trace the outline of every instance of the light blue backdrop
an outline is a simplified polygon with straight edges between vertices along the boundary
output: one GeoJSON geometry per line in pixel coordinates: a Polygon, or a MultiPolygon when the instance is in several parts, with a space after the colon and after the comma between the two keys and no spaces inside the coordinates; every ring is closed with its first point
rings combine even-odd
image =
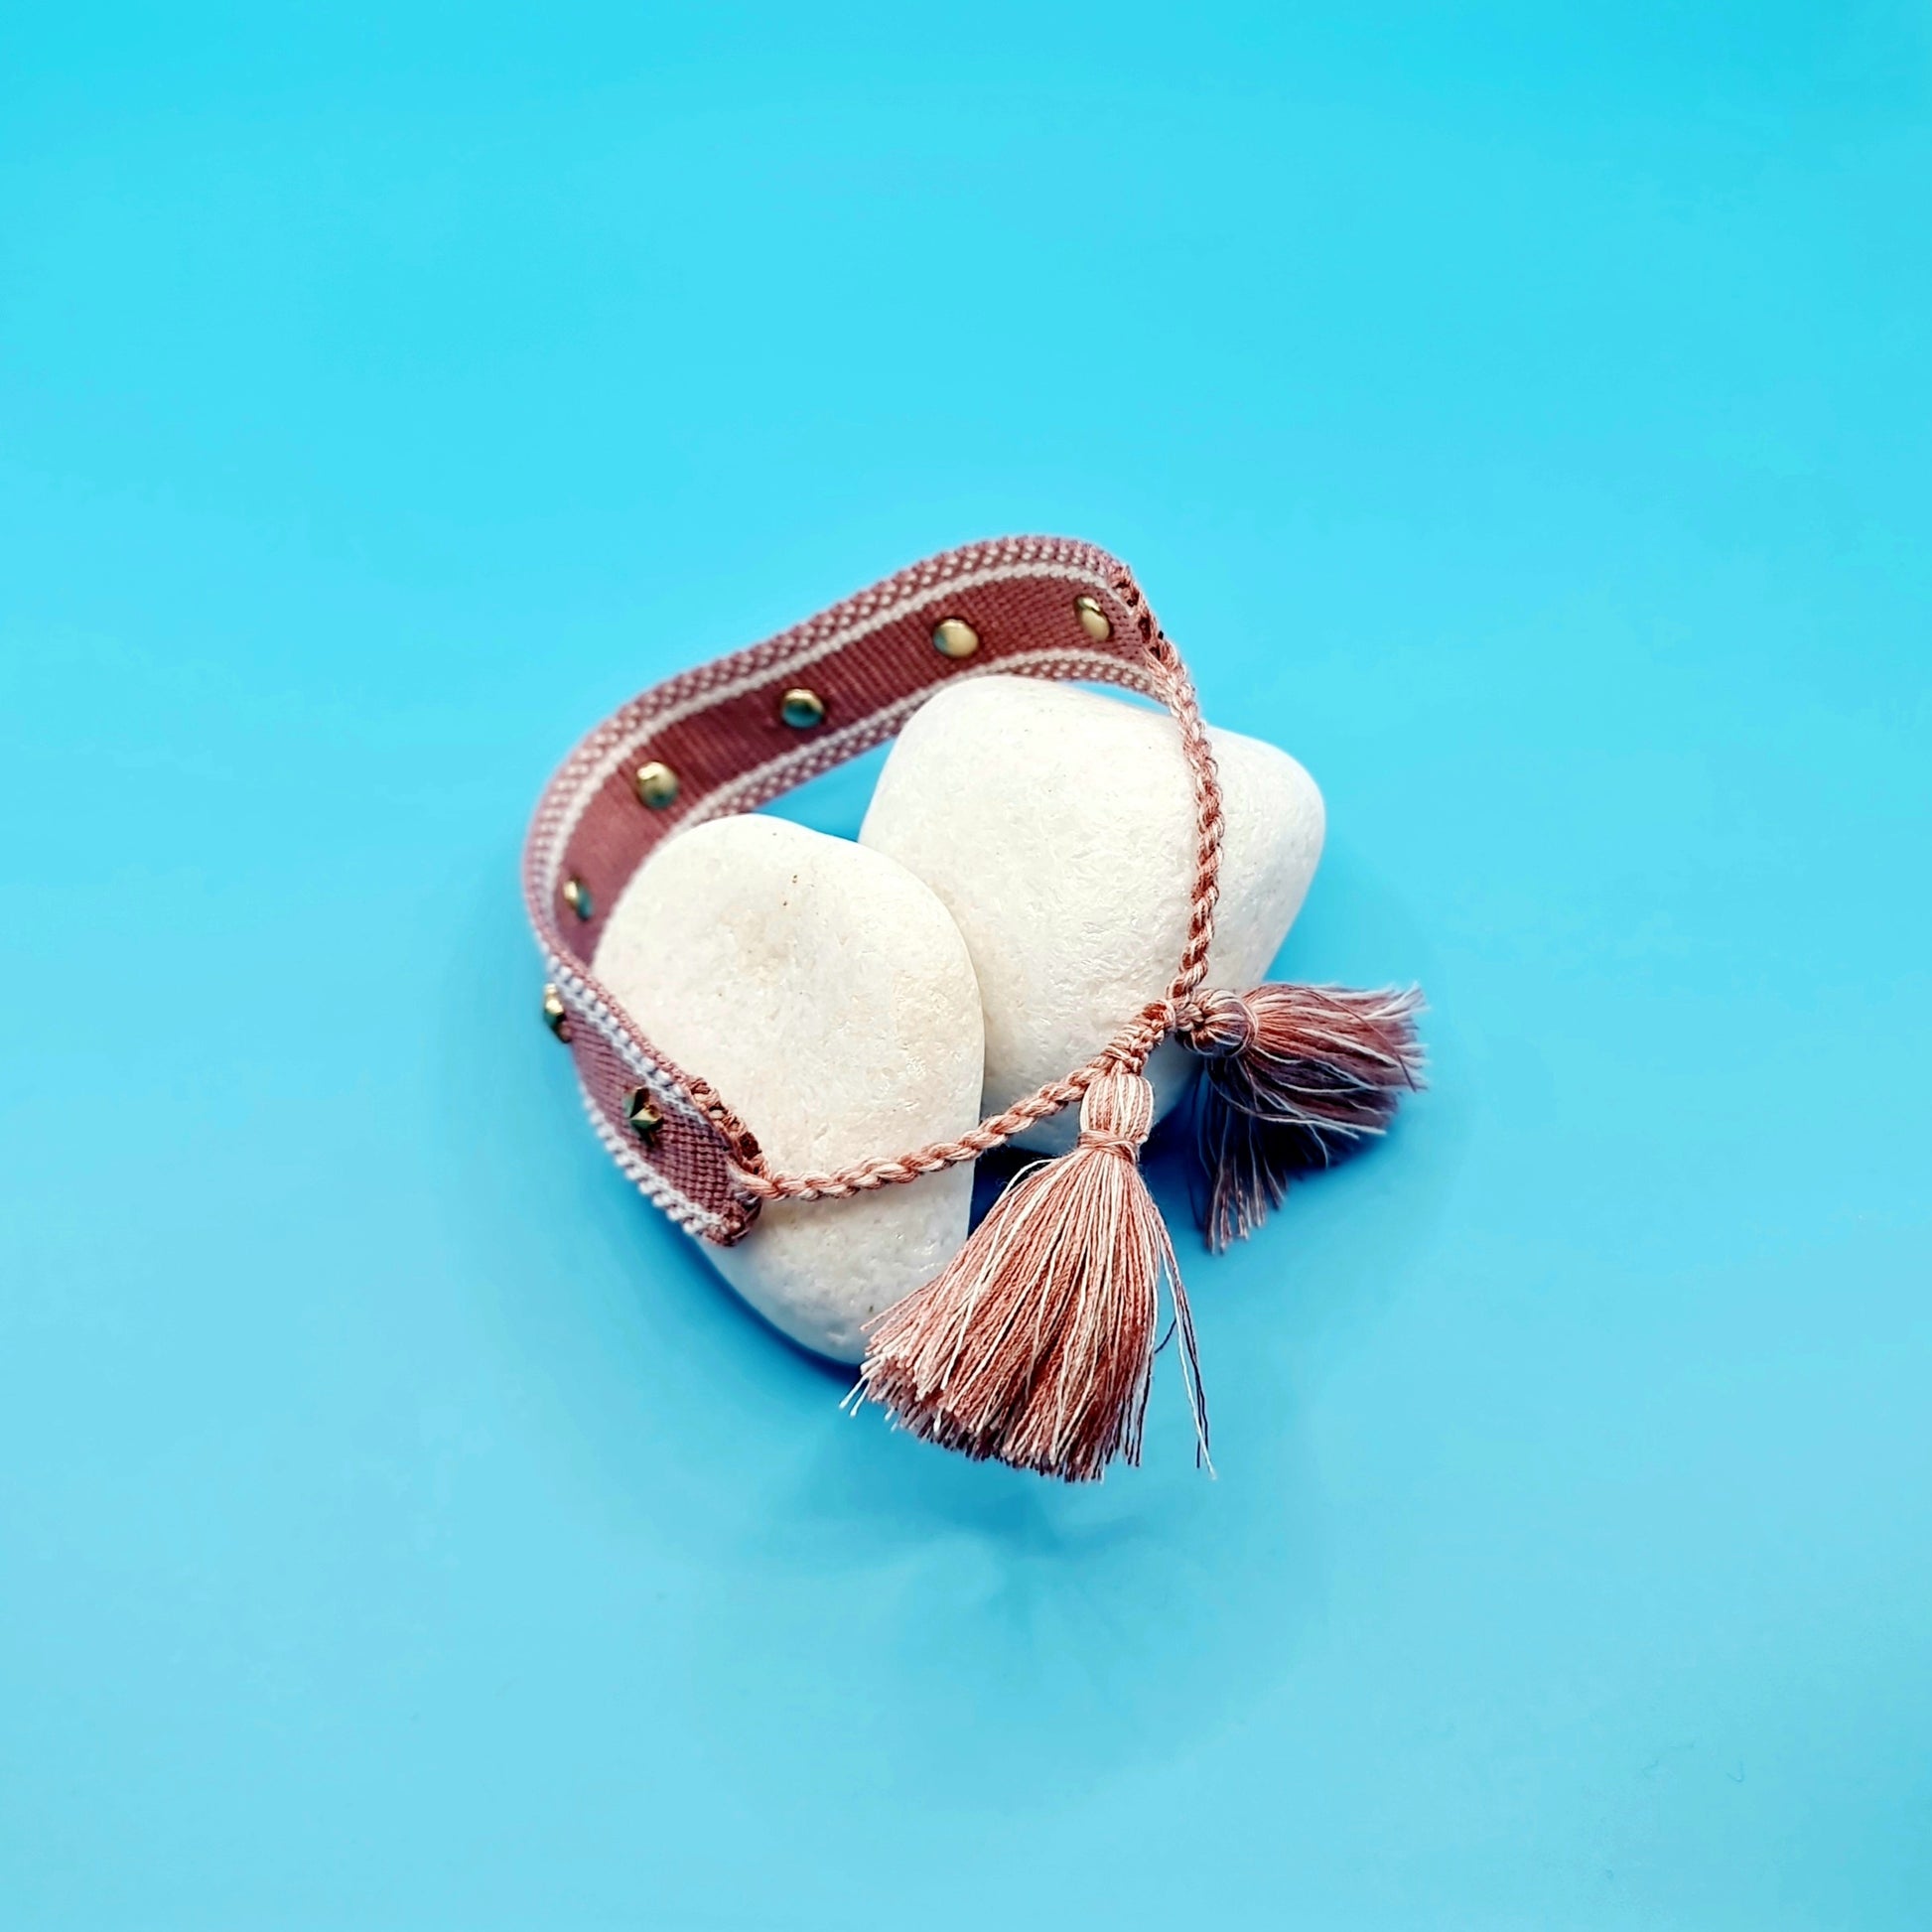
{"type": "MultiPolygon", "coordinates": [[[[1932,39],[1920,6],[974,8],[15,7],[0,42],[0,1924],[92,1928],[1920,1927],[1932,1921],[1932,1131],[1930,1127],[1932,39]],[[763,1332],[604,1162],[543,1029],[513,870],[525,810],[571,738],[621,697],[954,541],[1018,528],[1090,535],[1135,562],[1220,719],[1293,748],[1326,789],[1333,841],[1285,970],[1428,987],[1436,1083],[1385,1151],[1306,1190],[1250,1249],[1191,1267],[1222,1475],[1197,1478],[1165,1360],[1149,1469],[1082,1494],[953,1462],[836,1411],[842,1383],[763,1332]]],[[[808,803],[849,829],[853,782],[808,803]]]]}

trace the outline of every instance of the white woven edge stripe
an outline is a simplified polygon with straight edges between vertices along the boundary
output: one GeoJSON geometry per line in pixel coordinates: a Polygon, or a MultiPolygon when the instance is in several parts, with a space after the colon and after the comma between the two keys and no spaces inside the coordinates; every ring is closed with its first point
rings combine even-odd
{"type": "Polygon", "coordinates": [[[639,709],[668,687],[680,692],[677,704],[710,697],[742,676],[764,676],[833,633],[828,627],[842,613],[846,634],[865,635],[885,610],[926,600],[965,576],[990,572],[1001,579],[1020,573],[1021,566],[1040,566],[1033,573],[1079,577],[1091,583],[1095,568],[1119,566],[1093,546],[1075,539],[1026,537],[1000,539],[928,558],[757,644],[683,672],[626,703],[579,742],[548,785],[539,809],[535,844],[545,843],[585,769],[603,758],[621,736],[659,718],[668,705],[661,699],[654,709],[639,709]],[[776,647],[794,637],[789,655],[776,647]]]}
{"type": "Polygon", "coordinates": [[[847,758],[896,734],[905,720],[939,690],[987,676],[1024,674],[1046,671],[1121,685],[1153,697],[1152,679],[1138,676],[1118,658],[1105,653],[1064,647],[1013,655],[983,666],[962,671],[944,685],[912,692],[856,724],[827,735],[753,769],[716,792],[680,823],[680,832],[696,824],[750,808],[845,761],[847,758]]]}
{"type": "Polygon", "coordinates": [[[1032,568],[1008,564],[976,570],[903,596],[877,613],[787,656],[686,698],[640,721],[588,766],[546,830],[540,867],[546,900],[554,896],[568,843],[601,786],[655,735],[697,711],[802,669],[866,637],[932,601],[936,591],[963,592],[990,584],[1043,577],[1086,586],[1092,591],[1111,592],[1111,585],[1099,574],[1066,564],[1032,568]]]}
{"type": "Polygon", "coordinates": [[[702,1236],[722,1227],[722,1217],[693,1203],[638,1155],[634,1149],[626,1145],[580,1080],[580,1087],[586,1112],[597,1135],[618,1166],[651,1201],[691,1235],[702,1236]]]}
{"type": "Polygon", "coordinates": [[[546,945],[542,953],[551,978],[561,994],[569,994],[572,1007],[570,1017],[573,1027],[588,1020],[594,1032],[610,1045],[627,1072],[654,1095],[690,1121],[706,1125],[708,1118],[660,1065],[641,1052],[628,1033],[625,1018],[604,1000],[569,962],[546,945]]]}

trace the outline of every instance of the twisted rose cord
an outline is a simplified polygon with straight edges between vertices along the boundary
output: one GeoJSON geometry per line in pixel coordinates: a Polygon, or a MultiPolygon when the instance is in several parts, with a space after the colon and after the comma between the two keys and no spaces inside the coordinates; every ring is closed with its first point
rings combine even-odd
{"type": "Polygon", "coordinates": [[[1193,997],[1204,978],[1213,935],[1224,820],[1218,773],[1192,682],[1175,648],[1159,628],[1130,580],[1118,586],[1140,621],[1159,694],[1176,722],[1193,791],[1197,836],[1187,937],[1168,998],[1144,1009],[1097,1055],[1060,1080],[1043,1085],[956,1139],[932,1143],[903,1155],[858,1162],[824,1173],[785,1173],[740,1167],[733,1179],[745,1197],[758,1200],[841,1198],[902,1182],[980,1157],[1080,1100],[1097,1079],[1110,1072],[1140,1072],[1156,1045],[1173,1030],[1193,1024],[1198,1010],[1193,997]]]}
{"type": "Polygon", "coordinates": [[[1191,896],[1188,937],[1169,997],[1175,1009],[1188,1005],[1205,976],[1219,895],[1218,875],[1225,822],[1217,768],[1192,682],[1172,643],[1158,632],[1150,650],[1160,668],[1163,697],[1177,724],[1194,791],[1197,832],[1196,866],[1191,896]]]}

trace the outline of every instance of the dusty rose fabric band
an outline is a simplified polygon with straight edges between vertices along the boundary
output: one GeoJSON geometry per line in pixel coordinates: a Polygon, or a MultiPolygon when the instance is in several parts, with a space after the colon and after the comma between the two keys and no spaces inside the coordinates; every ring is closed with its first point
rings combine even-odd
{"type": "Polygon", "coordinates": [[[525,844],[525,899],[555,995],[553,1023],[572,1050],[591,1120],[612,1156],[647,1196],[690,1231],[723,1244],[738,1240],[756,1217],[760,1200],[745,1179],[764,1169],[756,1141],[720,1095],[659,1053],[588,970],[604,919],[642,858],[670,832],[758,805],[890,738],[939,684],[993,672],[1112,683],[1155,697],[1162,688],[1150,647],[1160,632],[1129,571],[1103,550],[1070,539],[1020,537],[960,548],[910,567],[768,640],[670,679],[625,704],[579,743],[542,794],[525,844]],[[970,656],[951,658],[934,646],[934,630],[946,618],[964,621],[980,640],[970,656]],[[650,763],[676,774],[676,796],[653,806],[641,796],[636,773],[650,763]],[[786,722],[784,694],[805,686],[823,703],[823,720],[806,726],[786,722]],[[640,1087],[662,1122],[640,1137],[629,1120],[640,1087]],[[1097,621],[1075,606],[1082,597],[1097,605],[1110,632],[1096,638],[1097,621]]]}

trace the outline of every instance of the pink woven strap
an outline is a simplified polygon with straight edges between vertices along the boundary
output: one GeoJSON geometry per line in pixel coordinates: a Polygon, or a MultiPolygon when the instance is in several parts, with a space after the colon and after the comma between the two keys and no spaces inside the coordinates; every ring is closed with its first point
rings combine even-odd
{"type": "Polygon", "coordinates": [[[578,744],[542,794],[525,844],[524,894],[594,1127],[621,1168],[651,1199],[691,1232],[728,1244],[747,1231],[763,1198],[844,1193],[904,1179],[998,1144],[1023,1124],[1076,1100],[1102,1064],[1141,1060],[1169,1023],[1161,1008],[1123,1018],[1123,1032],[1095,1059],[1014,1111],[1016,1125],[991,1122],[960,1142],[883,1159],[831,1176],[773,1175],[748,1128],[717,1093],[659,1052],[588,969],[604,919],[645,854],[673,831],[758,805],[890,738],[939,684],[994,673],[1106,682],[1161,699],[1174,709],[1195,779],[1201,834],[1192,925],[1172,996],[1183,1000],[1198,987],[1211,934],[1219,841],[1219,795],[1191,688],[1126,567],[1097,547],[1064,538],[1016,537],[960,548],[913,566],[765,641],[668,680],[625,704],[578,744]],[[979,647],[962,659],[935,649],[934,629],[949,618],[972,626],[979,647]],[[650,763],[676,774],[676,797],[655,808],[640,796],[636,773],[650,763]],[[803,728],[785,720],[785,693],[805,686],[823,703],[823,721],[803,728]],[[640,1136],[630,1124],[640,1088],[662,1123],[640,1136]],[[1097,621],[1075,601],[1090,599],[1109,627],[1096,638],[1097,621]]]}

